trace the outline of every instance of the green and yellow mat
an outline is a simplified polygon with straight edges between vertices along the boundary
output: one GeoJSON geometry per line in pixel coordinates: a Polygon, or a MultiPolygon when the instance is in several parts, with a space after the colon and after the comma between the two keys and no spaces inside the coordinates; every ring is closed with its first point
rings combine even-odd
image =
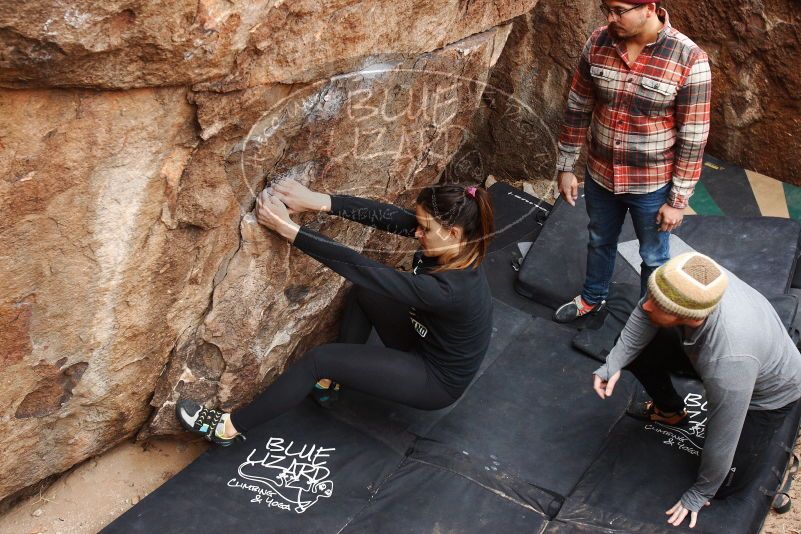
{"type": "Polygon", "coordinates": [[[780,181],[762,174],[735,166],[712,156],[705,155],[702,175],[689,202],[688,213],[702,215],[755,216],[772,216],[792,219],[801,222],[801,188],[780,181]]]}

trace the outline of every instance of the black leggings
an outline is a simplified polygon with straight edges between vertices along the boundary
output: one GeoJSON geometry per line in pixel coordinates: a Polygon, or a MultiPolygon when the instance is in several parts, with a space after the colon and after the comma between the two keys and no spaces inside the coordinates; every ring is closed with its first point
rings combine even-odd
{"type": "MultiPolygon", "coordinates": [[[[684,399],[676,392],[671,379],[671,372],[695,378],[699,378],[689,359],[684,352],[682,342],[676,329],[660,329],[655,338],[627,368],[639,380],[653,400],[655,405],[663,411],[674,412],[684,409],[684,399]]],[[[773,410],[748,410],[732,463],[732,468],[714,498],[724,498],[741,490],[753,479],[759,466],[759,459],[784,421],[785,417],[792,409],[797,401],[773,410]]]]}
{"type": "Polygon", "coordinates": [[[433,410],[443,408],[453,403],[456,399],[431,372],[423,356],[414,350],[418,345],[417,336],[408,317],[408,307],[392,299],[354,285],[348,296],[338,342],[319,346],[308,351],[250,404],[232,413],[230,419],[237,431],[245,432],[277,416],[301,402],[311,391],[317,381],[323,378],[329,378],[343,386],[420,409],[433,410]],[[385,347],[364,345],[374,326],[385,347]]]}

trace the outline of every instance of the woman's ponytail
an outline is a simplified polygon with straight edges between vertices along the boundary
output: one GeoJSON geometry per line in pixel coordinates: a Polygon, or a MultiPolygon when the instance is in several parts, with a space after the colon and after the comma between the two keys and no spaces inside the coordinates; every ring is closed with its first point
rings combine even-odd
{"type": "Polygon", "coordinates": [[[478,209],[478,221],[479,231],[476,237],[478,248],[478,259],[477,263],[481,263],[488,252],[494,231],[494,213],[492,205],[490,192],[480,186],[475,189],[475,198],[478,209]]]}

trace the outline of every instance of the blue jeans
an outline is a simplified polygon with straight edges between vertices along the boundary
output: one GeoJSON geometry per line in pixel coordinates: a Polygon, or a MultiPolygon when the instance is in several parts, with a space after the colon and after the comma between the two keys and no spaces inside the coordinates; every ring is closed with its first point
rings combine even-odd
{"type": "Polygon", "coordinates": [[[648,278],[653,271],[669,259],[669,232],[659,232],[656,220],[659,209],[667,200],[671,185],[670,183],[653,192],[644,194],[615,194],[603,188],[587,175],[584,187],[586,207],[590,221],[588,226],[589,234],[587,261],[587,273],[581,296],[587,303],[596,304],[607,298],[610,283],[616,260],[618,239],[627,210],[630,214],[639,243],[639,251],[642,259],[641,268],[641,295],[645,295],[648,278]]]}

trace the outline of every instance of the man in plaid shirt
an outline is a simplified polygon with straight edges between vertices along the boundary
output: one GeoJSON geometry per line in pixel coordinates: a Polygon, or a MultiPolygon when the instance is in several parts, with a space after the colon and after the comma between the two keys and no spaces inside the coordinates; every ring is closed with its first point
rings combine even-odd
{"type": "Polygon", "coordinates": [[[669,259],[668,234],[681,223],[684,209],[700,175],[703,152],[709,129],[711,76],[707,55],[693,42],[670,25],[667,12],[655,0],[604,0],[600,7],[609,25],[595,30],[586,43],[573,78],[558,146],[558,187],[565,201],[574,207],[578,192],[578,181],[574,171],[584,139],[589,138],[589,154],[585,180],[585,202],[590,221],[586,279],[581,295],[560,307],[554,314],[554,321],[565,323],[600,309],[605,304],[616,256],[618,238],[626,212],[630,213],[640,245],[642,294],[650,273],[669,259]]]}

